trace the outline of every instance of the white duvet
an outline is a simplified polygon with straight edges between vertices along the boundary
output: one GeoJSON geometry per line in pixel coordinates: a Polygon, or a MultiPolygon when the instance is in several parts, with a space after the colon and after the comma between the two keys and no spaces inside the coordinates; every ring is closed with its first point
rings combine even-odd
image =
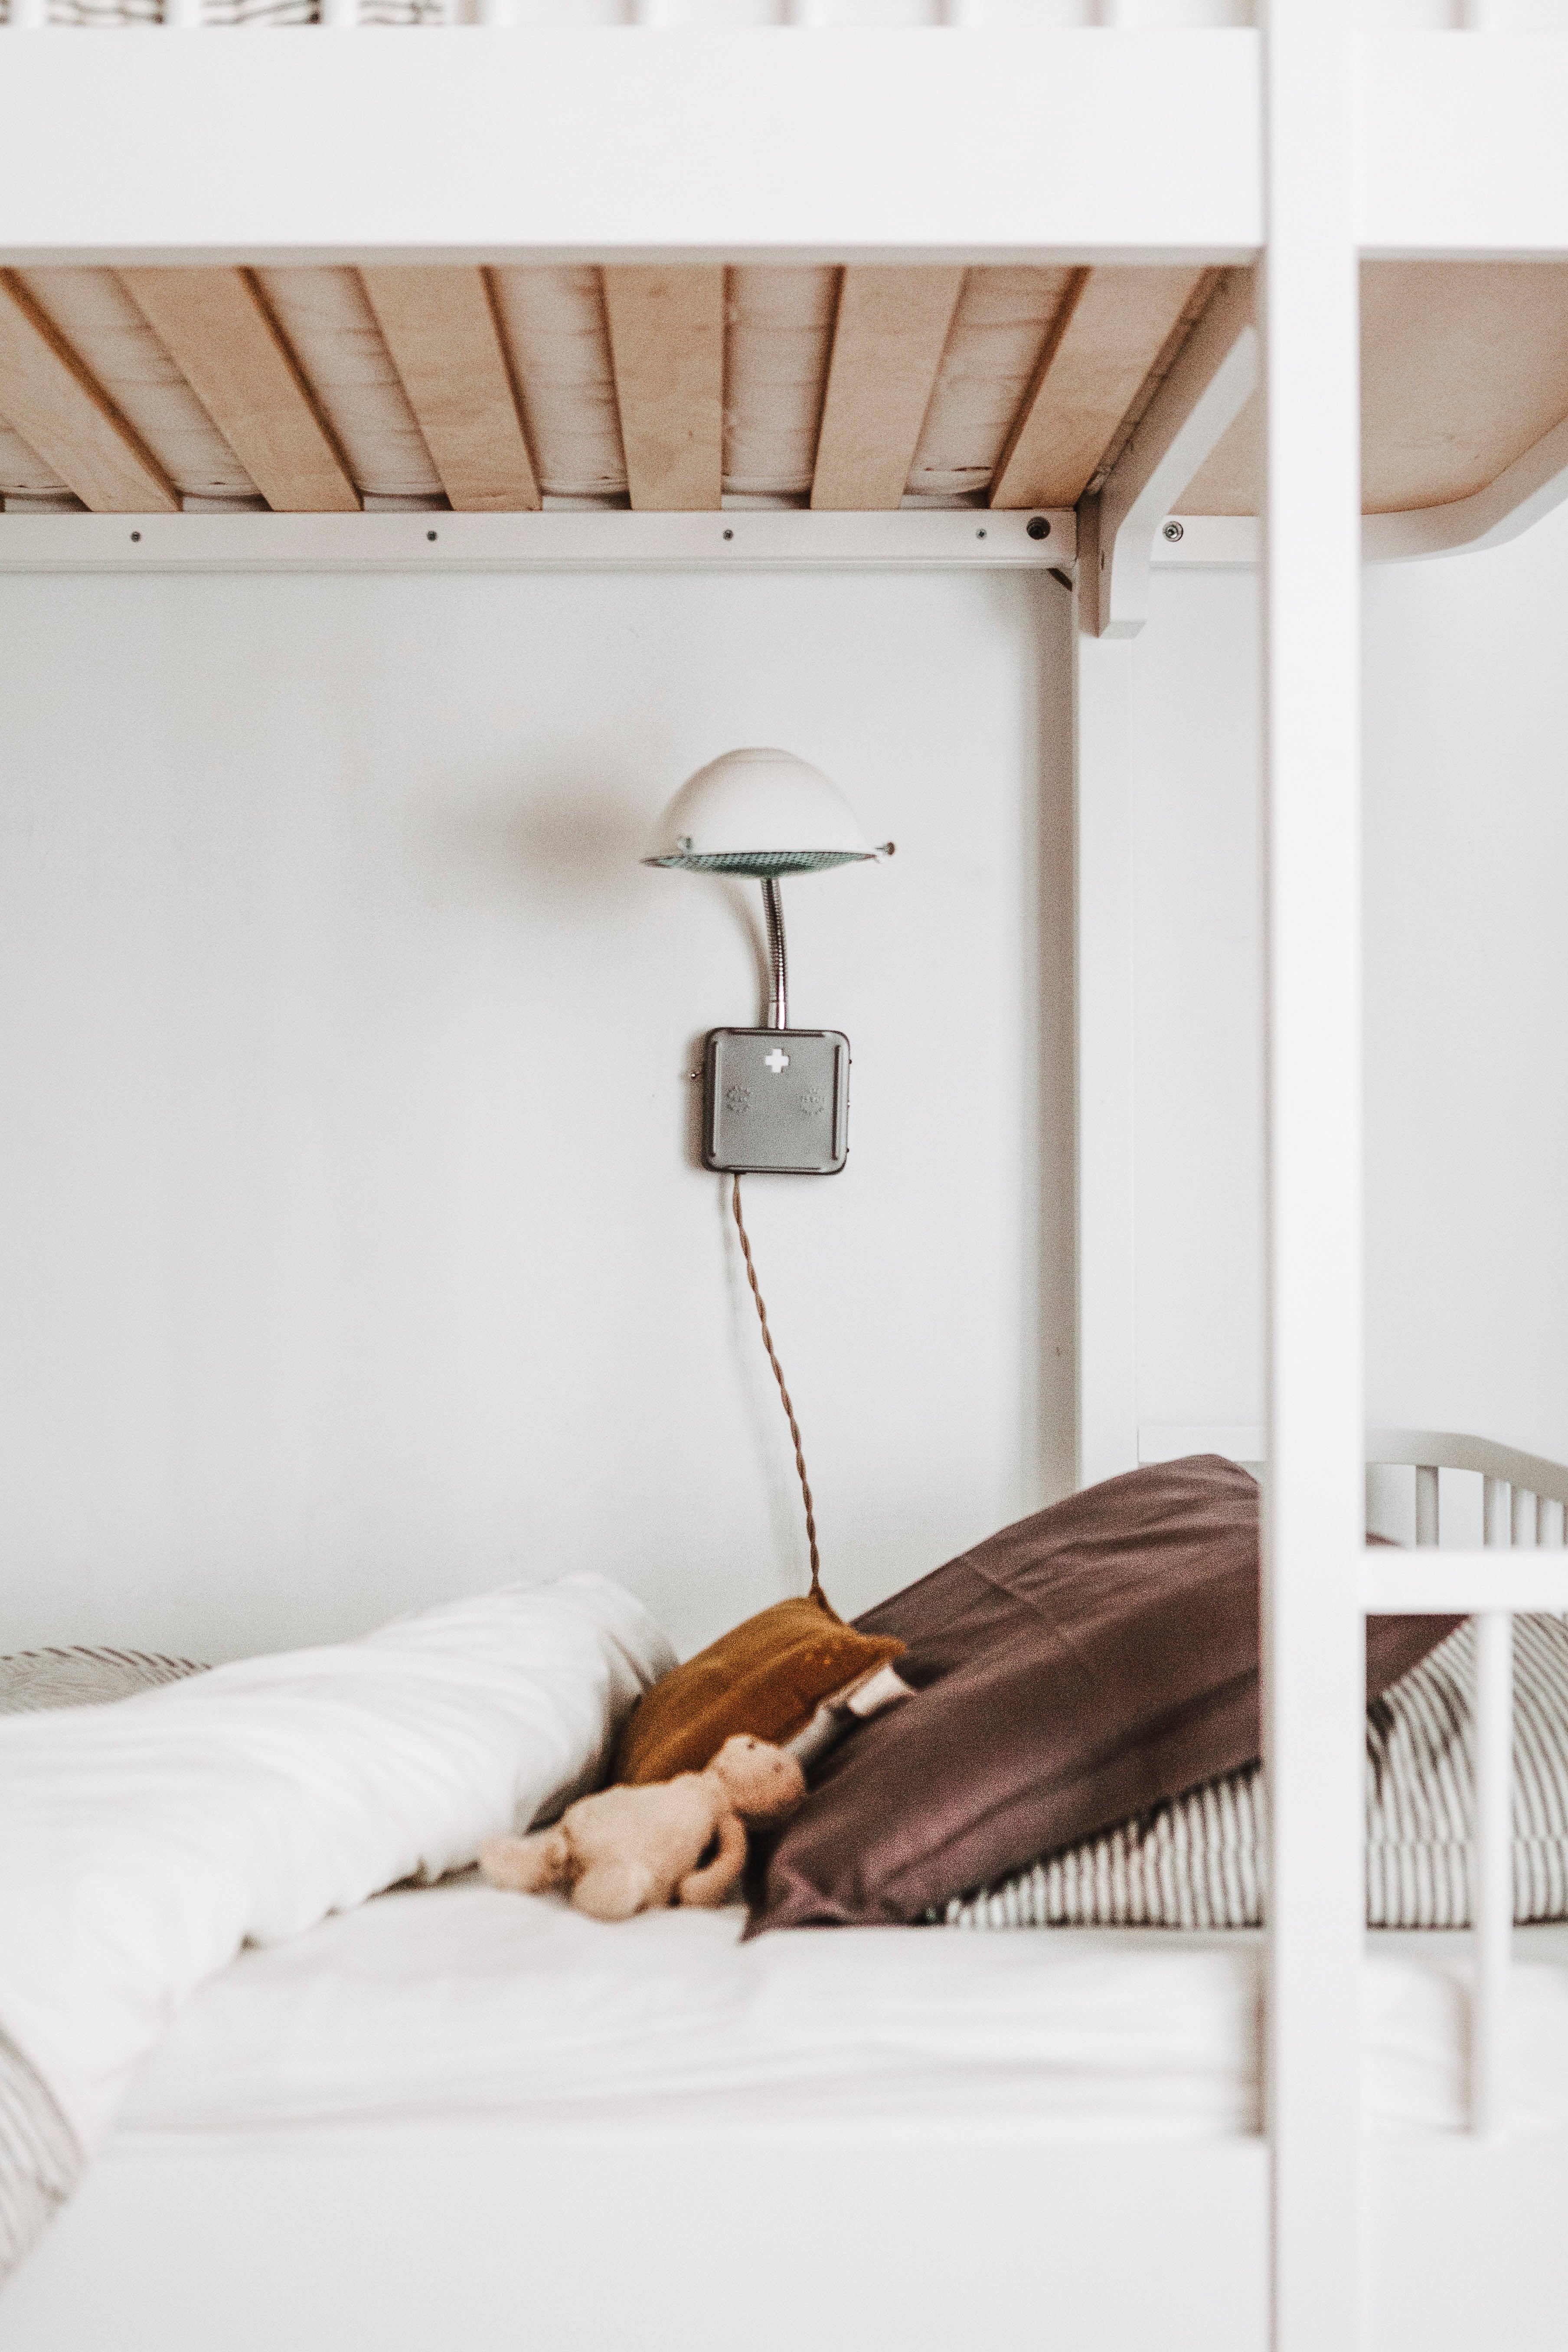
{"type": "Polygon", "coordinates": [[[113,1704],[0,1719],[0,2025],[47,2085],[86,2155],[99,2147],[129,2080],[191,1994],[248,1943],[276,1944],[405,1878],[434,1879],[473,1860],[481,1839],[546,1816],[602,1777],[619,1726],[641,1692],[675,1662],[667,1638],[636,1599],[605,1578],[583,1575],[448,1605],[346,1643],[241,1662],[113,1704]]]}

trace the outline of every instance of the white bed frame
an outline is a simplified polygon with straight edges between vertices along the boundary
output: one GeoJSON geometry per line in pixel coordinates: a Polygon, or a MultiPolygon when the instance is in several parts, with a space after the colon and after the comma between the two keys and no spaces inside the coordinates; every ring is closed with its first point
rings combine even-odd
{"type": "MultiPolygon", "coordinates": [[[[329,27],[232,40],[38,34],[46,0],[16,0],[0,42],[0,262],[626,259],[1160,260],[1261,269],[1215,305],[1080,523],[1078,635],[1080,1473],[1087,1481],[1194,1441],[1266,1460],[1266,1731],[1272,1814],[1266,2137],[1254,2141],[1066,2147],[1019,2131],[663,2133],[614,2143],[476,2135],[101,2163],[0,2312],[13,2352],[345,2347],[653,2346],[939,2345],[976,2327],[1056,2347],[1339,2352],[1352,2345],[1560,2347],[1568,2332],[1557,2282],[1568,2145],[1510,2142],[1499,2072],[1509,1955],[1509,1612],[1568,1607],[1567,1473],[1464,1439],[1386,1440],[1418,1472],[1422,1534],[1436,1538],[1436,1466],[1478,1469],[1489,1481],[1489,1549],[1363,1555],[1358,594],[1361,562],[1495,545],[1568,491],[1565,427],[1474,499],[1362,525],[1358,493],[1357,257],[1568,258],[1568,37],[1467,31],[1358,35],[1350,0],[1272,0],[1267,29],[1046,31],[976,24],[968,0],[948,31],[498,28],[511,0],[478,0],[482,25],[347,41],[354,0],[325,0],[329,27]],[[1264,1432],[1139,1433],[1134,1378],[1127,666],[1156,562],[1261,562],[1267,627],[1268,1419],[1264,1432]],[[1479,1612],[1480,1845],[1473,2135],[1363,2146],[1355,2063],[1362,1935],[1362,1622],[1367,1610],[1479,1612]],[[1188,522],[1179,543],[1162,535],[1170,505],[1259,378],[1268,413],[1267,523],[1188,522]]],[[[715,518],[516,516],[362,518],[55,517],[0,520],[0,564],[13,569],[709,563],[1076,562],[1070,516],[1038,550],[1009,529],[980,545],[967,516],[755,516],[715,544],[715,518]]],[[[194,0],[170,0],[170,29],[190,27],[194,0]]]]}

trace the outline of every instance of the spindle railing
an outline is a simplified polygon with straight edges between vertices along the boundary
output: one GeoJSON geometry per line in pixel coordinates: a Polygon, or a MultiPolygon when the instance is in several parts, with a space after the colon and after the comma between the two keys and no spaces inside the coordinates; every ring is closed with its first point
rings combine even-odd
{"type": "MultiPolygon", "coordinates": [[[[1453,1433],[1373,1429],[1366,1436],[1368,1467],[1405,1467],[1413,1472],[1416,1551],[1437,1559],[1383,1549],[1368,1554],[1362,1581],[1367,1613],[1458,1613],[1476,1618],[1473,1727],[1475,1777],[1470,1891],[1475,1972],[1471,1996],[1468,2114],[1472,2133],[1493,2137],[1506,2128],[1508,2002],[1514,1916],[1512,1619],[1517,1612],[1568,1614],[1568,1466],[1492,1441],[1453,1433]],[[1470,1473],[1481,1480],[1483,1549],[1440,1549],[1442,1474],[1470,1473]]],[[[1151,1463],[1208,1450],[1263,1469],[1266,1440],[1260,1425],[1157,1425],[1140,1429],[1139,1459],[1151,1463]]]]}

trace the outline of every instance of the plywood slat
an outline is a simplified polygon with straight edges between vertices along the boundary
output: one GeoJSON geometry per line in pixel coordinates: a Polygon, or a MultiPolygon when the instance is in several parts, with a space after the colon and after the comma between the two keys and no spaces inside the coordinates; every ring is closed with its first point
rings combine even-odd
{"type": "Polygon", "coordinates": [[[121,272],[124,284],[271,508],[281,512],[335,512],[358,510],[360,498],[311,395],[249,272],[218,268],[137,268],[121,272]]]}
{"type": "Polygon", "coordinates": [[[167,474],[115,409],[78,358],[11,273],[0,271],[0,415],[91,510],[100,512],[173,512],[180,509],[180,496],[167,474]]]}
{"type": "Polygon", "coordinates": [[[479,268],[426,267],[361,269],[362,282],[453,509],[474,512],[533,510],[542,505],[539,486],[524,433],[487,281],[479,268]]]}
{"type": "Polygon", "coordinates": [[[1558,263],[1366,261],[1361,267],[1363,510],[1372,515],[1458,501],[1484,488],[1568,416],[1568,268],[1558,263]]]}
{"type": "MultiPolygon", "coordinates": [[[[1369,517],[1408,513],[1457,503],[1489,488],[1568,417],[1568,266],[1553,262],[1363,261],[1361,271],[1363,507],[1369,517]]],[[[1257,401],[1247,409],[1179,502],[1184,514],[1240,515],[1258,512],[1262,468],[1262,415],[1257,401]]]]}
{"type": "Polygon", "coordinates": [[[695,511],[718,509],[721,497],[724,322],[724,273],[721,268],[612,268],[603,270],[603,285],[631,503],[638,510],[695,511]]]}
{"type": "Polygon", "coordinates": [[[823,510],[885,510],[896,509],[903,497],[965,275],[963,268],[847,267],[839,298],[811,497],[812,509],[823,510]]]}
{"type": "Polygon", "coordinates": [[[990,498],[996,508],[1073,505],[1081,496],[1124,415],[1170,337],[1203,273],[1180,268],[1115,268],[1088,270],[1063,309],[1002,454],[990,498]]]}

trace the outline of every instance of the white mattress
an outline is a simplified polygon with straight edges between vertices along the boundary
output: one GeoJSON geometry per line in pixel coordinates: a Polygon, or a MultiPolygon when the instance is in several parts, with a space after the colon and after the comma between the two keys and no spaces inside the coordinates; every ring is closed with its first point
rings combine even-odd
{"type": "MultiPolygon", "coordinates": [[[[1066,2138],[1223,2137],[1257,2129],[1260,1937],[1064,1929],[985,1935],[942,1929],[802,1930],[741,1942],[741,1913],[659,1913],[617,1927],[587,1921],[552,1898],[518,1897],[462,1879],[433,1889],[395,1891],[276,1948],[248,1950],[192,1999],[132,2089],[114,2130],[120,2150],[206,2137],[489,2121],[542,2129],[676,2121],[1011,2119],[1066,2138]]],[[[1462,2127],[1468,1937],[1378,1935],[1366,1974],[1363,2074],[1367,2118],[1373,2128],[1454,2131],[1462,2127]]],[[[1521,1930],[1514,1990],[1516,2129],[1568,2133],[1568,1928],[1521,1930]]]]}

